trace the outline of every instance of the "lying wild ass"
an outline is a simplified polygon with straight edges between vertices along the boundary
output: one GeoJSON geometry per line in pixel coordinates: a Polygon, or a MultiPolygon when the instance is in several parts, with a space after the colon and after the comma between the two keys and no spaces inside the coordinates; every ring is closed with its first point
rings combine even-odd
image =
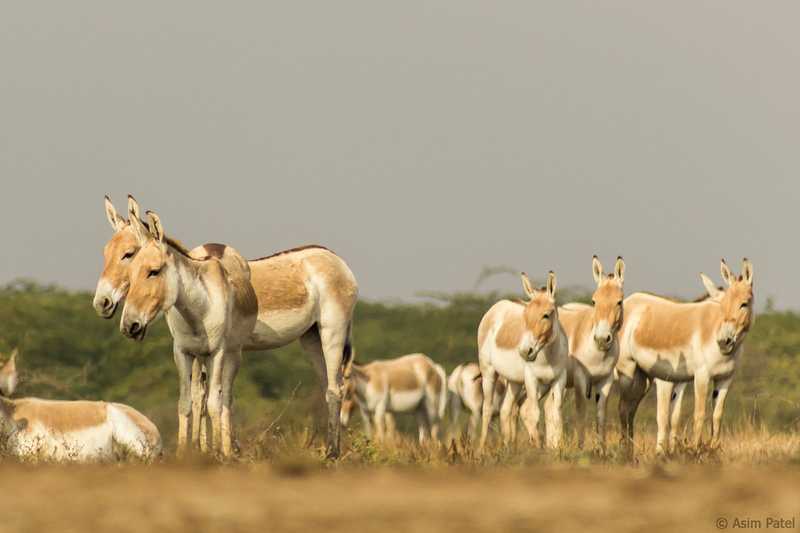
{"type": "Polygon", "coordinates": [[[559,318],[568,340],[570,358],[567,387],[574,387],[575,392],[577,425],[579,447],[583,445],[585,436],[585,413],[586,401],[591,399],[594,387],[596,404],[596,430],[600,447],[605,447],[606,405],[614,380],[614,371],[619,352],[617,334],[623,322],[623,288],[625,265],[621,257],[617,259],[613,273],[605,275],[600,261],[594,256],[592,262],[592,273],[597,287],[592,296],[592,305],[570,303],[559,308],[559,318]]]}
{"type": "Polygon", "coordinates": [[[33,398],[11,399],[18,381],[15,350],[0,372],[0,445],[6,453],[22,458],[84,462],[112,460],[119,451],[142,460],[148,461],[158,457],[161,451],[161,440],[159,432],[155,425],[138,411],[126,405],[96,401],[56,401],[33,398]]]}
{"type": "Polygon", "coordinates": [[[542,444],[538,425],[540,414],[539,401],[546,396],[545,407],[546,439],[549,447],[558,447],[562,432],[561,406],[567,379],[568,355],[567,338],[560,324],[556,302],[556,276],[551,270],[545,287],[536,290],[526,274],[522,273],[522,281],[528,302],[499,301],[483,316],[478,329],[479,362],[482,378],[483,401],[480,449],[484,448],[492,414],[495,384],[499,375],[507,380],[508,388],[500,411],[501,429],[505,443],[512,439],[513,432],[512,412],[523,383],[529,400],[522,417],[530,436],[536,445],[542,444]]]}
{"type": "MultiPolygon", "coordinates": [[[[243,347],[245,351],[278,348],[298,339],[311,358],[328,406],[327,455],[333,457],[339,454],[339,421],[343,364],[350,358],[352,315],[357,297],[357,286],[354,276],[344,261],[331,251],[319,246],[309,246],[286,251],[247,262],[257,305],[256,322],[243,347]]],[[[111,319],[120,301],[127,295],[132,273],[129,265],[142,247],[130,220],[140,220],[138,204],[129,196],[129,220],[120,217],[107,197],[105,201],[106,214],[115,234],[104,248],[104,268],[98,283],[94,304],[99,316],[111,319]]],[[[179,372],[180,385],[178,450],[186,451],[190,416],[195,415],[191,436],[194,443],[199,439],[198,418],[203,405],[192,401],[192,397],[202,400],[199,364],[192,373],[193,358],[206,354],[176,351],[175,357],[179,372]]],[[[164,242],[170,253],[197,259],[216,256],[225,266],[229,261],[236,270],[240,255],[225,245],[207,244],[188,251],[176,241],[164,236],[164,242]]]]}
{"type": "Polygon", "coordinates": [[[384,427],[387,414],[416,413],[419,430],[419,441],[423,444],[429,433],[433,441],[438,441],[439,427],[443,418],[447,400],[446,373],[442,367],[423,354],[412,354],[388,360],[375,361],[362,366],[351,362],[346,371],[345,399],[342,406],[341,419],[343,425],[347,426],[354,404],[357,403],[361,411],[366,433],[371,436],[371,421],[375,426],[375,436],[378,441],[384,440],[386,432],[384,427]]]}
{"type": "MultiPolygon", "coordinates": [[[[453,427],[457,426],[462,409],[466,408],[470,414],[468,429],[469,438],[476,438],[478,426],[480,420],[483,401],[480,368],[478,364],[473,362],[457,365],[448,378],[448,389],[451,401],[450,417],[453,427]]],[[[505,379],[498,379],[495,386],[494,398],[492,404],[492,411],[493,415],[499,414],[506,388],[505,379]]]]}
{"type": "Polygon", "coordinates": [[[704,273],[700,276],[710,297],[702,302],[682,303],[644,293],[636,293],[626,298],[624,305],[625,319],[620,335],[620,354],[617,366],[620,389],[620,419],[624,438],[632,443],[634,418],[638,406],[649,386],[648,380],[655,380],[657,389],[657,417],[658,427],[657,450],[663,454],[670,421],[677,423],[677,410],[686,382],[694,381],[694,445],[699,445],[702,438],[709,384],[712,384],[712,444],[718,444],[720,436],[720,426],[725,402],[744,340],[753,320],[753,267],[749,260],[743,259],[741,276],[734,276],[725,262],[721,261],[721,274],[728,288],[720,291],[704,273]]]}

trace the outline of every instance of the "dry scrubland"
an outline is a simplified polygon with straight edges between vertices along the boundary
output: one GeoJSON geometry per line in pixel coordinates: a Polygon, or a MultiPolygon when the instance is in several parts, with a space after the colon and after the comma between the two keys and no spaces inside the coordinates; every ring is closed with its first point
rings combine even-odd
{"type": "Polygon", "coordinates": [[[514,450],[495,447],[479,458],[463,440],[440,447],[420,447],[407,438],[379,448],[352,431],[347,437],[345,456],[333,464],[322,460],[318,440],[306,433],[260,433],[242,438],[240,458],[228,464],[197,457],[178,462],[170,458],[150,466],[128,464],[99,466],[28,465],[6,460],[0,467],[0,476],[6,489],[0,501],[0,531],[118,532],[225,531],[500,531],[505,530],[580,531],[600,529],[615,531],[717,531],[717,520],[745,519],[766,521],[767,517],[797,518],[800,513],[800,436],[741,428],[728,435],[723,448],[694,450],[683,447],[667,460],[655,457],[653,438],[645,436],[632,461],[614,444],[606,454],[580,450],[570,441],[555,452],[534,450],[521,443],[514,450]]]}

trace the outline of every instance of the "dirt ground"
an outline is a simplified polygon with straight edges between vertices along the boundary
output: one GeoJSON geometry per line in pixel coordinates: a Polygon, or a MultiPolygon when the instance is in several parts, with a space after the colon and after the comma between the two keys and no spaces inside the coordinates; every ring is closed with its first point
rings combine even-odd
{"type": "Polygon", "coordinates": [[[129,532],[284,531],[413,532],[534,531],[715,531],[727,520],[727,528],[735,529],[734,520],[761,520],[764,527],[768,517],[794,519],[795,530],[800,523],[800,467],[787,465],[779,467],[665,466],[557,466],[474,468],[462,466],[428,468],[396,467],[329,469],[273,467],[265,463],[235,466],[166,464],[150,466],[89,466],[27,465],[8,463],[0,465],[3,493],[0,499],[0,531],[93,533],[102,531],[129,532]]]}

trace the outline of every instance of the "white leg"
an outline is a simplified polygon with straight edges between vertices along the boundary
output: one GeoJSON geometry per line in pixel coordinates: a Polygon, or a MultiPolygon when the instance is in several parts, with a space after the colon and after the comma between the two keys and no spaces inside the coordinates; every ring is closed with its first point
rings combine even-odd
{"type": "Polygon", "coordinates": [[[483,396],[481,434],[479,444],[479,450],[483,450],[488,436],[488,429],[493,413],[493,401],[496,373],[492,367],[487,365],[481,365],[482,380],[481,381],[483,396]]]}
{"type": "Polygon", "coordinates": [[[708,393],[709,381],[709,377],[707,373],[696,372],[694,380],[694,393],[695,397],[694,412],[694,428],[693,441],[695,447],[699,447],[702,442],[703,432],[705,422],[706,410],[706,404],[708,393]]]}
{"type": "Polygon", "coordinates": [[[198,357],[194,357],[192,365],[191,391],[192,399],[192,447],[196,449],[199,448],[203,452],[207,452],[208,444],[206,440],[207,436],[207,418],[206,408],[207,386],[203,361],[198,357]]]}
{"type": "Polygon", "coordinates": [[[669,413],[674,386],[672,382],[655,379],[657,402],[657,429],[656,454],[665,454],[667,450],[667,436],[670,430],[670,420],[669,413]]]}
{"type": "Polygon", "coordinates": [[[576,420],[576,424],[578,447],[582,449],[584,445],[585,441],[586,411],[586,404],[587,402],[586,395],[589,379],[582,367],[576,364],[573,375],[573,384],[575,396],[576,420]]]}
{"type": "Polygon", "coordinates": [[[680,426],[681,411],[683,395],[687,385],[687,382],[676,383],[670,403],[670,424],[669,451],[674,450],[677,443],[677,437],[680,426]]]}
{"type": "Polygon", "coordinates": [[[519,384],[509,382],[507,386],[504,398],[500,410],[500,419],[501,433],[504,445],[508,445],[511,441],[512,435],[511,425],[513,416],[512,415],[513,407],[516,402],[520,388],[519,384]]]}
{"type": "MultiPolygon", "coordinates": [[[[326,398],[328,409],[328,421],[326,455],[330,458],[337,458],[340,453],[340,415],[342,396],[342,369],[343,354],[348,333],[347,324],[338,324],[334,327],[320,326],[320,335],[325,361],[327,383],[326,398]]],[[[381,426],[384,420],[380,420],[381,426]]]]}
{"type": "Polygon", "coordinates": [[[721,422],[723,414],[724,405],[732,380],[732,376],[726,379],[717,381],[715,379],[712,395],[713,412],[712,417],[712,445],[717,446],[721,438],[721,422]]]}
{"type": "Polygon", "coordinates": [[[527,398],[522,408],[521,415],[532,442],[536,447],[541,447],[541,434],[539,429],[540,409],[538,399],[541,385],[526,364],[525,374],[524,375],[527,398]]]}
{"type": "Polygon", "coordinates": [[[600,385],[596,393],[597,408],[596,429],[598,439],[598,443],[601,449],[605,451],[606,441],[606,423],[608,399],[610,395],[614,382],[614,376],[612,372],[600,385]]]}
{"type": "Polygon", "coordinates": [[[207,408],[211,422],[211,433],[212,449],[216,452],[222,451],[222,415],[223,369],[225,357],[225,352],[223,347],[207,359],[208,381],[208,389],[207,408]]]}
{"type": "Polygon", "coordinates": [[[562,409],[563,399],[566,387],[566,375],[564,372],[559,379],[552,385],[545,404],[546,414],[546,435],[548,447],[554,449],[559,447],[562,439],[563,431],[562,409]]]}
{"type": "Polygon", "coordinates": [[[375,427],[376,442],[383,442],[385,439],[385,428],[386,398],[379,401],[373,413],[373,420],[375,427]]]}
{"type": "Polygon", "coordinates": [[[179,383],[178,424],[178,440],[177,453],[179,457],[186,453],[190,434],[190,423],[192,411],[191,380],[193,357],[181,351],[176,347],[174,347],[174,360],[178,371],[179,383]]]}
{"type": "Polygon", "coordinates": [[[233,452],[232,409],[233,409],[233,389],[235,378],[241,363],[241,348],[236,348],[226,351],[224,357],[224,361],[221,380],[222,384],[221,397],[221,430],[222,450],[224,457],[230,457],[233,452]]]}
{"type": "Polygon", "coordinates": [[[422,445],[424,444],[430,431],[429,426],[429,421],[427,411],[423,405],[417,410],[416,415],[418,424],[419,438],[419,444],[422,445]]]}

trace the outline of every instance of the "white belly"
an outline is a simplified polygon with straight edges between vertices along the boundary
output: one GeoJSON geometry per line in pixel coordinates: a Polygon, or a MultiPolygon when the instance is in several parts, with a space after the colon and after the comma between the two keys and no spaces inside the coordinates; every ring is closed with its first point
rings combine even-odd
{"type": "Polygon", "coordinates": [[[47,430],[41,426],[37,426],[18,432],[9,439],[9,451],[18,457],[33,460],[39,459],[48,461],[87,462],[109,459],[113,458],[112,433],[111,425],[107,423],[99,426],[66,433],[58,433],[47,430]]]}
{"type": "Polygon", "coordinates": [[[505,350],[495,347],[491,355],[490,363],[499,375],[513,382],[520,383],[524,383],[524,368],[526,363],[516,350],[505,350]]]}
{"type": "Polygon", "coordinates": [[[389,411],[399,413],[413,411],[417,409],[422,401],[424,396],[424,392],[421,388],[420,390],[404,391],[392,391],[390,392],[387,406],[389,411]]]}
{"type": "Polygon", "coordinates": [[[256,323],[253,332],[248,340],[247,347],[251,349],[269,349],[283,346],[297,339],[304,333],[318,320],[310,305],[305,307],[291,310],[278,310],[260,314],[256,323]]]}

